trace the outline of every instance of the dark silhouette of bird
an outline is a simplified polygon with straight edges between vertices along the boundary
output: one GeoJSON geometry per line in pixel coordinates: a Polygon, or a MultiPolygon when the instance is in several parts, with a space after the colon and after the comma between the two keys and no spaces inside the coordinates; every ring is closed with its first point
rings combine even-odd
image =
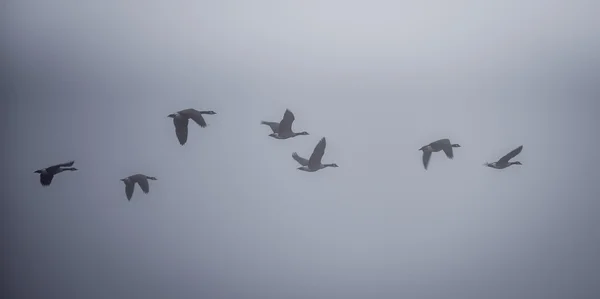
{"type": "Polygon", "coordinates": [[[183,145],[187,142],[188,134],[188,127],[189,119],[191,119],[201,127],[204,128],[208,125],[207,124],[202,115],[204,114],[211,115],[217,114],[213,111],[199,111],[195,109],[189,108],[168,115],[168,117],[173,118],[173,122],[175,127],[176,135],[178,139],[180,144],[183,145]]]}
{"type": "Polygon", "coordinates": [[[324,164],[323,165],[321,161],[325,151],[326,145],[326,140],[324,136],[314,148],[313,152],[308,160],[299,156],[296,152],[292,153],[293,159],[297,161],[302,166],[297,168],[297,169],[309,172],[314,172],[327,167],[338,167],[337,163],[324,164]]]}
{"type": "Polygon", "coordinates": [[[452,144],[449,139],[440,139],[422,147],[418,150],[423,151],[422,159],[424,168],[427,169],[432,153],[435,152],[443,151],[449,159],[453,159],[453,148],[461,146],[458,144],[452,144]]]}
{"type": "Polygon", "coordinates": [[[122,179],[125,185],[125,192],[128,200],[131,200],[134,191],[135,183],[137,183],[145,194],[149,193],[149,184],[148,180],[157,180],[156,178],[151,176],[147,176],[143,174],[135,174],[122,179]]]}
{"type": "Polygon", "coordinates": [[[522,163],[518,161],[512,162],[508,161],[510,160],[516,156],[522,151],[523,147],[523,145],[521,145],[504,156],[499,159],[498,161],[490,163],[485,162],[484,166],[486,166],[497,169],[503,169],[508,167],[512,165],[522,165],[522,163]]]}
{"type": "Polygon", "coordinates": [[[55,165],[37,170],[33,173],[40,173],[40,182],[42,186],[49,186],[51,183],[55,175],[65,171],[77,171],[77,168],[71,167],[74,163],[74,161],[64,163],[55,165]]]}
{"type": "Polygon", "coordinates": [[[298,133],[292,131],[292,125],[295,119],[294,114],[287,108],[282,119],[279,123],[273,122],[261,121],[261,124],[269,126],[273,132],[270,136],[277,139],[286,139],[294,137],[300,135],[309,135],[307,131],[297,132],[298,133]]]}

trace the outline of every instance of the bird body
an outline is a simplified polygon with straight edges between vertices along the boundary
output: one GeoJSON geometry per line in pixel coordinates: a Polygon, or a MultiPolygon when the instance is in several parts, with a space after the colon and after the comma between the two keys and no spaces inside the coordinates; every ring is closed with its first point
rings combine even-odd
{"type": "Polygon", "coordinates": [[[308,160],[299,156],[296,152],[292,153],[292,158],[298,162],[302,166],[297,168],[298,169],[304,171],[310,172],[314,172],[327,167],[338,167],[337,163],[324,164],[323,165],[321,161],[326,147],[326,140],[324,136],[316,146],[313,151],[313,152],[308,160]]]}
{"type": "Polygon", "coordinates": [[[440,139],[422,147],[418,150],[423,151],[422,159],[424,168],[427,169],[432,153],[435,152],[443,151],[449,159],[453,159],[453,147],[462,147],[458,144],[452,144],[449,139],[440,139]]]}
{"type": "Polygon", "coordinates": [[[171,114],[167,117],[173,118],[173,122],[175,127],[176,135],[180,144],[183,145],[187,142],[188,134],[188,129],[189,119],[191,119],[201,127],[204,128],[208,125],[207,124],[202,115],[204,114],[211,115],[217,114],[213,111],[199,111],[190,107],[189,109],[185,109],[171,114]]]}
{"type": "Polygon", "coordinates": [[[275,122],[261,121],[261,124],[268,125],[271,129],[273,133],[268,136],[278,139],[286,139],[301,135],[309,135],[309,133],[305,131],[299,132],[292,132],[292,123],[294,122],[295,118],[294,114],[287,108],[282,119],[279,123],[275,122]]]}
{"type": "Polygon", "coordinates": [[[484,165],[492,168],[499,169],[503,169],[508,167],[512,165],[522,165],[522,163],[518,161],[512,162],[510,162],[510,159],[514,158],[516,156],[522,151],[523,147],[522,145],[521,145],[504,156],[497,161],[495,162],[487,163],[487,161],[484,165]]]}
{"type": "Polygon", "coordinates": [[[156,178],[151,176],[147,176],[143,174],[135,174],[122,179],[120,180],[124,182],[125,186],[126,195],[128,200],[131,200],[133,193],[136,182],[137,183],[145,194],[149,193],[149,185],[148,180],[157,180],[156,178]]]}
{"type": "Polygon", "coordinates": [[[63,163],[37,170],[33,173],[40,173],[40,183],[44,186],[49,186],[53,179],[54,175],[58,174],[65,171],[76,171],[79,169],[72,167],[74,160],[69,162],[63,163]]]}

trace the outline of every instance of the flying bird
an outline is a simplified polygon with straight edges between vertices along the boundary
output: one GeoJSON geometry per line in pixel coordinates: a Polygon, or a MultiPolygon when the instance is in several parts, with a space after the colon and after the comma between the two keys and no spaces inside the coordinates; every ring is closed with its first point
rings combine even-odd
{"type": "Polygon", "coordinates": [[[313,151],[313,152],[308,160],[299,156],[296,152],[292,153],[292,158],[298,162],[302,166],[297,168],[297,169],[309,172],[314,172],[327,167],[338,167],[337,163],[326,164],[322,164],[321,160],[322,160],[326,146],[326,140],[324,136],[316,146],[313,151]]]}
{"type": "Polygon", "coordinates": [[[422,159],[424,168],[427,169],[432,153],[435,152],[443,151],[449,159],[453,159],[453,147],[462,147],[458,144],[452,144],[449,139],[440,139],[422,147],[418,150],[423,151],[422,159]]]}
{"type": "Polygon", "coordinates": [[[33,173],[39,173],[40,175],[40,182],[42,186],[49,186],[51,183],[53,179],[54,175],[66,171],[77,171],[78,169],[71,167],[74,163],[74,161],[64,163],[55,165],[37,170],[33,173]]]}
{"type": "Polygon", "coordinates": [[[522,150],[523,149],[523,145],[521,145],[507,154],[501,158],[496,162],[488,163],[487,162],[483,165],[493,168],[498,169],[503,169],[508,167],[512,165],[522,165],[522,163],[518,161],[513,162],[509,162],[509,160],[513,158],[519,154],[522,150]]]}
{"type": "Polygon", "coordinates": [[[125,185],[125,192],[128,200],[130,201],[132,197],[134,191],[135,183],[137,183],[145,194],[149,193],[149,185],[148,180],[157,180],[156,178],[151,176],[147,176],[143,174],[135,174],[128,177],[121,179],[125,185]]]}
{"type": "Polygon", "coordinates": [[[270,127],[273,133],[268,136],[278,139],[286,139],[294,137],[300,135],[309,135],[309,133],[305,131],[299,132],[292,132],[292,123],[294,122],[295,118],[294,114],[287,108],[282,119],[279,123],[273,122],[261,121],[261,124],[266,125],[270,127]]]}
{"type": "Polygon", "coordinates": [[[178,139],[180,144],[183,145],[187,142],[188,134],[188,127],[189,119],[191,119],[201,127],[204,128],[208,125],[207,124],[202,115],[204,114],[211,115],[217,114],[213,111],[199,111],[190,107],[189,109],[185,109],[172,114],[169,114],[168,117],[173,118],[173,122],[175,127],[176,135],[178,139]]]}

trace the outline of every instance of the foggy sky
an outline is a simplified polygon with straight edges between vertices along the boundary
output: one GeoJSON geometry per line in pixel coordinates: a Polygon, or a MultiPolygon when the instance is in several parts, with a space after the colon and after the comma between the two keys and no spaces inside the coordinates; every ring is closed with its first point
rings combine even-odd
{"type": "Polygon", "coordinates": [[[597,175],[600,79],[600,4],[592,1],[205,1],[4,1],[0,10],[0,45],[2,65],[2,147],[1,214],[2,298],[385,298],[598,298],[600,275],[600,187],[597,175]],[[190,122],[188,143],[180,147],[169,114],[190,107],[218,112],[205,118],[210,126],[203,129],[190,122]],[[291,152],[308,157],[321,136],[328,139],[323,161],[340,165],[313,173],[300,172],[291,152]],[[311,135],[276,141],[260,120],[279,121],[287,107],[296,115],[294,129],[311,135]],[[418,147],[442,137],[460,144],[452,161],[437,152],[425,172],[418,147]],[[34,170],[71,159],[80,170],[57,175],[49,188],[42,188],[34,170]],[[126,201],[122,178],[138,172],[157,177],[146,196],[137,186],[131,202],[126,201]],[[524,165],[498,170],[483,167],[523,143],[524,150],[516,159],[524,165]]]}

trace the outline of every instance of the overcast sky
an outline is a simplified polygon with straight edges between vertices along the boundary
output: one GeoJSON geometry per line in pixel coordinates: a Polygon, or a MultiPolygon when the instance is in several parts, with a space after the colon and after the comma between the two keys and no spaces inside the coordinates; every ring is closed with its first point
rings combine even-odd
{"type": "Polygon", "coordinates": [[[598,137],[600,102],[600,3],[593,1],[285,1],[57,1],[4,0],[0,9],[0,45],[2,64],[2,171],[0,209],[3,298],[257,298],[348,298],[490,298],[598,298],[600,294],[600,201],[598,137]],[[169,114],[188,107],[218,112],[207,116],[207,129],[190,123],[188,143],[180,147],[169,114]],[[292,152],[308,157],[321,136],[328,139],[323,161],[340,165],[313,173],[298,171],[292,152]],[[276,141],[260,120],[279,121],[287,107],[295,113],[294,129],[311,135],[276,141]],[[435,153],[426,172],[422,167],[420,147],[443,137],[461,145],[452,161],[435,153]],[[131,202],[127,201],[121,179],[136,172],[158,177],[145,196],[137,186],[131,202]],[[41,187],[36,169],[71,160],[80,171],[59,174],[48,188],[41,187]],[[516,159],[524,164],[501,170],[482,167],[522,144],[525,150],[516,159]]]}

